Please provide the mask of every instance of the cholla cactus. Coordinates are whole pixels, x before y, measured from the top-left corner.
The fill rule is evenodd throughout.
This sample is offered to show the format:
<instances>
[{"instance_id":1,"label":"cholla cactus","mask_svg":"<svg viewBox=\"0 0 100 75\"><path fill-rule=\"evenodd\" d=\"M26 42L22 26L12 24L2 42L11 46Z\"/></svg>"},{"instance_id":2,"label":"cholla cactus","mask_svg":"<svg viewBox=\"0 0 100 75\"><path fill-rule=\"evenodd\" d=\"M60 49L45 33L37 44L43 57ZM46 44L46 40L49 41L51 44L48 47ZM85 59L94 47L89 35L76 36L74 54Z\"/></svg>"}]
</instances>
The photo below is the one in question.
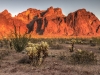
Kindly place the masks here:
<instances>
[{"instance_id":1,"label":"cholla cactus","mask_svg":"<svg viewBox=\"0 0 100 75\"><path fill-rule=\"evenodd\" d=\"M83 51L80 49L76 50L80 53Z\"/></svg>"},{"instance_id":2,"label":"cholla cactus","mask_svg":"<svg viewBox=\"0 0 100 75\"><path fill-rule=\"evenodd\" d=\"M77 40L73 39L71 41L71 48L69 49L71 53L72 52L74 51L74 45L76 41Z\"/></svg>"},{"instance_id":3,"label":"cholla cactus","mask_svg":"<svg viewBox=\"0 0 100 75\"><path fill-rule=\"evenodd\" d=\"M26 50L27 54L28 55L30 60L31 60L32 64L33 65L37 66L35 65L41 65L41 64L48 55L48 50L49 44L48 46L47 42L43 42L43 41L39 44L34 44L30 42L28 42L28 45L25 50Z\"/></svg>"},{"instance_id":4,"label":"cholla cactus","mask_svg":"<svg viewBox=\"0 0 100 75\"><path fill-rule=\"evenodd\" d=\"M48 50L47 50L49 46L47 42L41 42L40 47L42 52L43 52L45 58L48 54Z\"/></svg>"},{"instance_id":5,"label":"cholla cactus","mask_svg":"<svg viewBox=\"0 0 100 75\"><path fill-rule=\"evenodd\" d=\"M83 44L83 41L79 39L80 40L77 40L78 45L79 44Z\"/></svg>"},{"instance_id":6,"label":"cholla cactus","mask_svg":"<svg viewBox=\"0 0 100 75\"><path fill-rule=\"evenodd\" d=\"M29 41L27 45L29 47L33 47L35 45Z\"/></svg>"},{"instance_id":7,"label":"cholla cactus","mask_svg":"<svg viewBox=\"0 0 100 75\"><path fill-rule=\"evenodd\" d=\"M72 39L71 42L74 43L77 41L74 39Z\"/></svg>"}]
</instances>

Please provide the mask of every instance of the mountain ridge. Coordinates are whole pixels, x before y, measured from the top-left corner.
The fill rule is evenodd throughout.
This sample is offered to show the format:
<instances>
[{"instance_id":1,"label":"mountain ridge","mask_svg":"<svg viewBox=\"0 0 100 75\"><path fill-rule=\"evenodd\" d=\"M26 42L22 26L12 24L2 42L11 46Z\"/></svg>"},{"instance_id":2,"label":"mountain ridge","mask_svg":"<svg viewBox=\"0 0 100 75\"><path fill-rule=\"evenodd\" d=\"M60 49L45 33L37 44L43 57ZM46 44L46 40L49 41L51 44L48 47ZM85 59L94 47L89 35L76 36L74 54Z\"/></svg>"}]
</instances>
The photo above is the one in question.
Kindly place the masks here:
<instances>
[{"instance_id":1,"label":"mountain ridge","mask_svg":"<svg viewBox=\"0 0 100 75\"><path fill-rule=\"evenodd\" d=\"M17 27L20 26L21 26L21 31L20 29L21 34L24 34L27 30L28 32L26 33L31 33L31 34L34 38L34 34L36 36L40 35L46 37L44 36L49 37L58 36L56 37L63 36L61 37L66 36L64 37L73 36L100 36L100 21L93 13L86 10L85 8L79 9L75 11L70 13L69 13L66 17L63 13L61 8L55 8L51 6L52 7L47 8L47 10L44 10L44 11L33 8L30 8L25 11L24 11L20 13L14 17L11 17L11 13L8 12L8 10L4 10L4 11L0 13L0 34L2 34L2 36L6 36L11 34L11 31L14 31L13 28L14 23ZM18 31L18 28L17 29Z\"/></svg>"}]
</instances>

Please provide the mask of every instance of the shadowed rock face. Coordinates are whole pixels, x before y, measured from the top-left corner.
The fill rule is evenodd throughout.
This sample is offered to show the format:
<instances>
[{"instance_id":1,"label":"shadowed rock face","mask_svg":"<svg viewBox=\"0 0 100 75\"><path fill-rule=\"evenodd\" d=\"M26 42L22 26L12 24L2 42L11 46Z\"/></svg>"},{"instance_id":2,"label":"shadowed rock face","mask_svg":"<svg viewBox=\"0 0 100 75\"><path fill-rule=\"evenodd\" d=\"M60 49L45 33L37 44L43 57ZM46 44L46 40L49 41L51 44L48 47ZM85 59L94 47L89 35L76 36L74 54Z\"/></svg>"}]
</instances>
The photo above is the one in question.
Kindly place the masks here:
<instances>
[{"instance_id":1,"label":"shadowed rock face","mask_svg":"<svg viewBox=\"0 0 100 75\"><path fill-rule=\"evenodd\" d=\"M20 30L21 34L25 33L28 29L28 33L31 33L33 35L41 35L46 36L44 35L48 36L46 35L55 36L53 35L62 36L100 36L100 23L99 19L91 12L85 10L87 9L81 9L77 10L74 12L68 14L67 16L63 15L61 8L55 8L51 7L46 10L39 10L30 8L25 11L22 11L24 12L18 14L17 16L13 17L11 17L11 14L6 10L4 10L4 11L0 13L0 33L4 34L4 33L8 34L12 33L9 31L13 31L13 24L14 24L18 27L20 26L21 29ZM17 29L18 31L18 28Z\"/></svg>"},{"instance_id":2,"label":"shadowed rock face","mask_svg":"<svg viewBox=\"0 0 100 75\"><path fill-rule=\"evenodd\" d=\"M37 28L36 30L39 30L37 31L31 30L34 32L38 33L42 33L44 35L57 35L55 34L60 35L75 36L95 36L95 35L99 36L100 34L100 21L98 19L93 13L86 11L86 9L80 9L74 12L68 14L68 16L64 16L62 13L60 8L55 8L51 7L47 9L48 10L42 13L45 13L41 16L43 17L38 17L37 20L35 20L33 19L34 22L37 22L32 25L33 27L29 28L29 32L31 29L32 28L34 29L34 25L36 29ZM30 22L29 25L30 26L31 26Z\"/></svg>"},{"instance_id":3,"label":"shadowed rock face","mask_svg":"<svg viewBox=\"0 0 100 75\"><path fill-rule=\"evenodd\" d=\"M11 36L14 32L14 26L12 25L16 25L17 28L17 32L19 29L19 25L20 27L20 34L24 34L25 33L27 29L26 24L21 20L10 16L12 15L6 10L4 10L4 11L0 13L0 38L7 37L11 37Z\"/></svg>"},{"instance_id":4,"label":"shadowed rock face","mask_svg":"<svg viewBox=\"0 0 100 75\"><path fill-rule=\"evenodd\" d=\"M74 31L74 35L100 35L99 30L100 21L98 19L93 13L89 12L84 9L80 9L76 11L72 13L71 13L67 16L65 20L68 25L72 27L70 28L73 28Z\"/></svg>"}]
</instances>

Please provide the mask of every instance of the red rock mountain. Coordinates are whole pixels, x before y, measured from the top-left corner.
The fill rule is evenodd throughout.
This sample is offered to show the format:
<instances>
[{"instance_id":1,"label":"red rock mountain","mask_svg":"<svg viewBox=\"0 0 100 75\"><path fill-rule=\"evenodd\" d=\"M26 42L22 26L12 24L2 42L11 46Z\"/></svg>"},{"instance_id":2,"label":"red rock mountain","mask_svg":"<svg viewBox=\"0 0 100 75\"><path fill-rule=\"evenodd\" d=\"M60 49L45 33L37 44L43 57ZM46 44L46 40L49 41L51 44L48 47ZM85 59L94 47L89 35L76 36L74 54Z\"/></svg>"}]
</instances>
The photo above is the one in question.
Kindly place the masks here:
<instances>
[{"instance_id":1,"label":"red rock mountain","mask_svg":"<svg viewBox=\"0 0 100 75\"><path fill-rule=\"evenodd\" d=\"M55 8L51 7L46 10L39 10L31 8L27 9L27 10L20 13L16 16L15 17L11 17L11 14L6 10L4 10L4 11L0 13L0 35L2 36L6 36L10 35L9 36L14 32L14 27L12 26L16 25L17 29L18 32L19 28L20 25L20 33L23 34L27 31L29 32L27 33L31 33L34 38L34 36L43 35L44 37L46 36L51 37L58 36L56 37L62 36L66 36L64 37L71 36L100 36L100 23L99 19L91 12L85 10L87 9L79 9L74 12L68 14L67 16L63 15L61 8Z\"/></svg>"}]
</instances>

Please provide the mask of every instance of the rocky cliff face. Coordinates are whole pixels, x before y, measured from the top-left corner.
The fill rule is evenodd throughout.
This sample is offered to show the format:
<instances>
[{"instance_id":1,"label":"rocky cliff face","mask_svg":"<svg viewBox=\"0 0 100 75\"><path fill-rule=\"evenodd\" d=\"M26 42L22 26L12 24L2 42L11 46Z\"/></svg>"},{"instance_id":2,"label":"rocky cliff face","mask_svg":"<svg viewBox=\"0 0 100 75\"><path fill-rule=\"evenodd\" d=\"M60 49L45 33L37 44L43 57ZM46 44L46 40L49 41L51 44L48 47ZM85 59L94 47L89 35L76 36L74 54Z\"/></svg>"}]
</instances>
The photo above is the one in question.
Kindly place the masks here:
<instances>
[{"instance_id":1,"label":"rocky cliff face","mask_svg":"<svg viewBox=\"0 0 100 75\"><path fill-rule=\"evenodd\" d=\"M92 35L90 36L95 35L100 35L99 30L100 22L98 18L91 12L86 11L86 9L80 9L76 11L72 13L71 13L67 16L65 20L68 25L72 28L74 33L72 34L75 35L88 35L86 36Z\"/></svg>"},{"instance_id":2,"label":"rocky cliff face","mask_svg":"<svg viewBox=\"0 0 100 75\"><path fill-rule=\"evenodd\" d=\"M29 8L29 10L28 8L25 12L24 10L23 12L18 14L15 18L18 19L22 20L24 23L27 23L31 21L35 16L40 15L41 11L36 9Z\"/></svg>"},{"instance_id":3,"label":"rocky cliff face","mask_svg":"<svg viewBox=\"0 0 100 75\"><path fill-rule=\"evenodd\" d=\"M35 33L45 35L58 35L73 36L99 36L100 34L100 22L96 16L91 12L86 11L86 9L80 9L74 12L68 14L68 16L64 16L62 13L61 9L59 8L55 8L51 7L46 10L48 11L42 12L45 14L41 17L37 17L37 19L35 19L31 20L35 22L32 23L31 21L28 25L29 32L32 31L34 32L32 33Z\"/></svg>"},{"instance_id":4,"label":"rocky cliff face","mask_svg":"<svg viewBox=\"0 0 100 75\"><path fill-rule=\"evenodd\" d=\"M23 12L18 14L18 15L12 18L10 13L6 10L4 10L4 11L0 13L0 33L4 34L5 33L10 34L8 33L12 33L9 31L13 31L13 25L16 25L18 27L20 26L21 30L20 29L21 33L21 34L25 33L28 28L28 33L32 33L30 34L35 35L52 36L67 36L65 37L70 36L100 36L100 22L98 18L91 12L90 12L85 9L81 9L77 10L74 12L68 14L67 16L63 15L61 8L55 8L51 7L46 10L39 10L30 8ZM18 28L16 29L18 30Z\"/></svg>"},{"instance_id":5,"label":"rocky cliff face","mask_svg":"<svg viewBox=\"0 0 100 75\"><path fill-rule=\"evenodd\" d=\"M27 23L25 23L21 20L20 19L12 18L10 13L6 10L4 10L4 11L0 13L0 38L7 37L11 37L11 34L15 33L14 32L14 25L15 25L18 32L19 28L20 26L20 30L21 34L24 34L27 29L26 24Z\"/></svg>"}]
</instances>

